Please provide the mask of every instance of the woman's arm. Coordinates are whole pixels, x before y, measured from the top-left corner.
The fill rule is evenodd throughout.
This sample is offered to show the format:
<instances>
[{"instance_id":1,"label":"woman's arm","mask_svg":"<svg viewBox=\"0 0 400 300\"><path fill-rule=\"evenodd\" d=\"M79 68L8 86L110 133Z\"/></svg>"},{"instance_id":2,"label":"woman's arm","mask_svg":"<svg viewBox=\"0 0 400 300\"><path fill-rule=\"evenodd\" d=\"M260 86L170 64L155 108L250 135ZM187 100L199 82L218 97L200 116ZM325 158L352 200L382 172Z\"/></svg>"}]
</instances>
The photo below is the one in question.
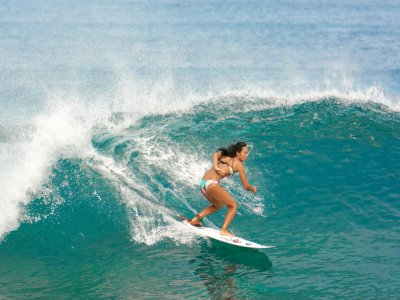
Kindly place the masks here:
<instances>
[{"instance_id":1,"label":"woman's arm","mask_svg":"<svg viewBox=\"0 0 400 300\"><path fill-rule=\"evenodd\" d=\"M239 173L241 182L242 182L243 187L247 190L252 191L254 193L256 193L257 189L256 187L249 184L248 180L247 180L245 167L241 164L240 164L238 168Z\"/></svg>"},{"instance_id":2,"label":"woman's arm","mask_svg":"<svg viewBox=\"0 0 400 300\"><path fill-rule=\"evenodd\" d=\"M212 157L213 165L214 170L220 175L224 175L224 171L223 170L219 168L218 164L218 160L222 157L222 155L220 151L216 152L215 152Z\"/></svg>"}]
</instances>

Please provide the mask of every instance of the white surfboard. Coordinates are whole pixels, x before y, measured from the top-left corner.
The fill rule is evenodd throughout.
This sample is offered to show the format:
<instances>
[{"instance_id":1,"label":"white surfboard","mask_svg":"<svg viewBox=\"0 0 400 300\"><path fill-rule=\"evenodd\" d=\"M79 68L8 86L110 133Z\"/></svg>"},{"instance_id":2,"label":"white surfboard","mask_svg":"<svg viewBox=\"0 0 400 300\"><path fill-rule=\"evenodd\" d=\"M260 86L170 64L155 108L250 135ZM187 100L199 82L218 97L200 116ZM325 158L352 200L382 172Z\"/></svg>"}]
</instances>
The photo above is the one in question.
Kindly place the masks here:
<instances>
[{"instance_id":1,"label":"white surfboard","mask_svg":"<svg viewBox=\"0 0 400 300\"><path fill-rule=\"evenodd\" d=\"M204 237L208 237L222 242L236 246L248 248L259 249L269 248L273 248L276 246L271 246L263 245L249 241L239 237L235 236L233 237L221 236L220 231L213 228L203 226L199 227L196 227L188 223L188 221L184 220L183 223L187 226L194 232L199 235Z\"/></svg>"}]
</instances>

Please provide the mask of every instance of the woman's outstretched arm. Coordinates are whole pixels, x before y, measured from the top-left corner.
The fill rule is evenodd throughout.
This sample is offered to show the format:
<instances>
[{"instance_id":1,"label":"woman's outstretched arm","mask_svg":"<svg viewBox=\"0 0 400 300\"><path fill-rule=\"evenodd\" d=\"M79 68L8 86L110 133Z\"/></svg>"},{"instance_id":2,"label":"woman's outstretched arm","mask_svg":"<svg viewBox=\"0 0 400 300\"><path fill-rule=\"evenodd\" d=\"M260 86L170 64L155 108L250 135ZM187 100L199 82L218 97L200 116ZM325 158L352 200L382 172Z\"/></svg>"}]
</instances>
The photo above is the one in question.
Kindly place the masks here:
<instances>
[{"instance_id":1,"label":"woman's outstretched arm","mask_svg":"<svg viewBox=\"0 0 400 300\"><path fill-rule=\"evenodd\" d=\"M238 169L239 169L239 173L240 179L244 188L247 190L252 191L254 193L256 193L257 189L256 187L251 185L248 181L246 176L246 172L245 167L241 164Z\"/></svg>"}]
</instances>

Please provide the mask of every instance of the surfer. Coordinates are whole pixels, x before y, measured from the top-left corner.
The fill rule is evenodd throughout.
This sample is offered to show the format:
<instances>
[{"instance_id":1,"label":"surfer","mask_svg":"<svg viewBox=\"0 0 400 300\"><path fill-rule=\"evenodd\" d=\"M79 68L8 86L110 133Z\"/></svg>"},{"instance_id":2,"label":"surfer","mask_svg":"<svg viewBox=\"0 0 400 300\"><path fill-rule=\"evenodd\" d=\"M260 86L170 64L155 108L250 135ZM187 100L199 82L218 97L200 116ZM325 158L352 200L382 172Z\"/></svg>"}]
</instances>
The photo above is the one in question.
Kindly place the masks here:
<instances>
[{"instance_id":1,"label":"surfer","mask_svg":"<svg viewBox=\"0 0 400 300\"><path fill-rule=\"evenodd\" d=\"M191 225L196 226L201 226L201 220L205 217L217 211L226 205L228 209L220 234L224 236L235 236L228 231L228 227L232 221L237 211L237 203L227 190L222 187L219 183L225 177L230 177L235 173L239 173L242 184L245 189L256 193L257 189L255 186L250 185L247 179L245 171L244 163L247 159L249 152L247 145L243 142L239 142L230 145L226 148L222 147L212 156L213 167L206 171L203 177L200 185L201 191L207 200L213 203L197 214L190 222Z\"/></svg>"}]
</instances>

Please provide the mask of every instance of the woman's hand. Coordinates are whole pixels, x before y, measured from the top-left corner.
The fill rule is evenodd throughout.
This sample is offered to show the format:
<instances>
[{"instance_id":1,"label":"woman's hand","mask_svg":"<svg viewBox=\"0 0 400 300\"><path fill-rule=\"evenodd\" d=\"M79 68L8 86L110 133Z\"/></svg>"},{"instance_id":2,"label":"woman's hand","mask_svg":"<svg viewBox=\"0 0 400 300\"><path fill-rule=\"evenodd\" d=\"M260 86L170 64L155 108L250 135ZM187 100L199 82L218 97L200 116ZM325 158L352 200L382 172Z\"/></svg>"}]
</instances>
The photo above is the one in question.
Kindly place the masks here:
<instances>
[{"instance_id":1,"label":"woman's hand","mask_svg":"<svg viewBox=\"0 0 400 300\"><path fill-rule=\"evenodd\" d=\"M252 190L254 194L255 193L257 192L257 188L254 186L252 186Z\"/></svg>"},{"instance_id":2,"label":"woman's hand","mask_svg":"<svg viewBox=\"0 0 400 300\"><path fill-rule=\"evenodd\" d=\"M218 173L216 174L223 176L224 175L224 171L217 166L214 166L214 170Z\"/></svg>"}]
</instances>

